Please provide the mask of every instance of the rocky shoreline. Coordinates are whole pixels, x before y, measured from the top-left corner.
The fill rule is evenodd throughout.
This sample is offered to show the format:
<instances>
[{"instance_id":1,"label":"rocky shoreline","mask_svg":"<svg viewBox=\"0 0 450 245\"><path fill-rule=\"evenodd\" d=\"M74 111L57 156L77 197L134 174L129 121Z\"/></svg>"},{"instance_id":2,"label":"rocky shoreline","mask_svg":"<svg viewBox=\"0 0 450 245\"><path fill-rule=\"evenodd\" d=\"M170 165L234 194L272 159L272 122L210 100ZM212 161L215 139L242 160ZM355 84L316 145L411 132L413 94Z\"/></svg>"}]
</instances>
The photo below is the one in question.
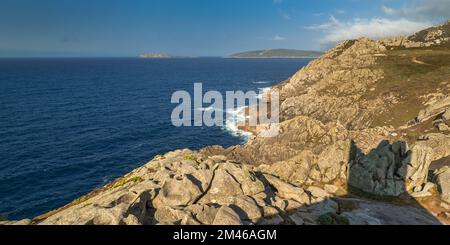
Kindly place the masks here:
<instances>
[{"instance_id":1,"label":"rocky shoreline","mask_svg":"<svg viewBox=\"0 0 450 245\"><path fill-rule=\"evenodd\" d=\"M202 224L213 225L217 224L226 225L258 224L263 225L286 224L326 224L330 222L357 224L409 224L440 224L429 213L418 207L397 205L363 199L355 197L349 198L345 186L326 184L322 186L311 186L302 188L283 180L283 173L291 173L287 171L281 171L277 165L256 167L237 163L222 156L209 156L188 150L178 150L158 157L108 186L100 192L47 215L39 217L34 220L40 224L121 224L134 225L171 224L194 225ZM362 220L359 216L366 213L367 206L377 214L377 220ZM384 211L401 212L406 215L401 219L393 220Z\"/></svg>"},{"instance_id":2,"label":"rocky shoreline","mask_svg":"<svg viewBox=\"0 0 450 245\"><path fill-rule=\"evenodd\" d=\"M59 209L29 220L0 222L6 224L73 225L77 224L126 225L180 224L185 225L251 225L283 224L302 225L328 224L349 225L424 224L429 225L450 224L450 22L425 30L412 36L375 41L364 38L343 42L312 62L289 79L272 88L281 94L280 112L281 122L278 136L271 138L258 137L259 127L251 130L256 135L246 144L225 149L219 146L210 146L199 151L179 150L155 157L152 161L111 183Z\"/></svg>"}]
</instances>

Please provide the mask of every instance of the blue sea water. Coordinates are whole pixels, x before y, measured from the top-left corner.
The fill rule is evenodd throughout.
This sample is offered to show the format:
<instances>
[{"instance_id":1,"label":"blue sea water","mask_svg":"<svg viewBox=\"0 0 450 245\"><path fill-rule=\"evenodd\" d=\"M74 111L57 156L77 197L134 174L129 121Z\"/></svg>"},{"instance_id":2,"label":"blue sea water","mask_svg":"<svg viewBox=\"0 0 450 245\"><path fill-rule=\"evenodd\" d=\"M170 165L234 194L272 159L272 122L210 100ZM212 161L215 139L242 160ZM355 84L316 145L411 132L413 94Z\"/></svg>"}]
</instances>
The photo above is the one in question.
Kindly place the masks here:
<instances>
[{"instance_id":1,"label":"blue sea water","mask_svg":"<svg viewBox=\"0 0 450 245\"><path fill-rule=\"evenodd\" d=\"M310 61L309 59L231 59L211 58L177 59L92 58L88 59L0 59L0 213L10 219L31 218L66 204L71 201L149 161L154 155L181 148L197 149L210 145L221 145L225 147L242 143L244 139L221 127L173 127L170 120L171 112L176 105L170 103L172 93L178 90L192 91L194 82L203 82L203 91L256 90L270 86L286 79Z\"/></svg>"}]
</instances>

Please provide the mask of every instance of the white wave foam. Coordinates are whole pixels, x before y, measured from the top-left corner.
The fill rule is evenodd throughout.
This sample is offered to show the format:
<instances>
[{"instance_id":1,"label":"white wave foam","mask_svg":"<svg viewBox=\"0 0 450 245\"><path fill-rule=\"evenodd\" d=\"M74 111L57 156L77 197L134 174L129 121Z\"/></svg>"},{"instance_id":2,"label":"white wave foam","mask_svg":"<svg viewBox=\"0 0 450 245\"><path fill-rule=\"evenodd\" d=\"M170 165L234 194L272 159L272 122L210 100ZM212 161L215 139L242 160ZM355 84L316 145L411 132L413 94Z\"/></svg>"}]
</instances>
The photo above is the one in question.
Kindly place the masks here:
<instances>
[{"instance_id":1,"label":"white wave foam","mask_svg":"<svg viewBox=\"0 0 450 245\"><path fill-rule=\"evenodd\" d=\"M257 97L258 99L262 99L264 95L268 93L271 89L271 87L267 87L263 88L258 88L259 91Z\"/></svg>"},{"instance_id":2,"label":"white wave foam","mask_svg":"<svg viewBox=\"0 0 450 245\"><path fill-rule=\"evenodd\" d=\"M235 108L231 108L226 110L226 119L223 128L225 130L235 137L241 137L245 139L246 139L253 134L252 133L241 130L238 126L245 122L246 118L245 112L246 106L242 106L244 107Z\"/></svg>"},{"instance_id":3,"label":"white wave foam","mask_svg":"<svg viewBox=\"0 0 450 245\"><path fill-rule=\"evenodd\" d=\"M222 129L226 131L233 136L242 138L245 142L249 136L253 134L239 129L238 125L242 125L245 121L247 117L245 114L245 110L248 106L243 106L241 107L236 108L232 108L225 110L224 120L225 119ZM204 112L209 111L223 112L223 109L211 107L200 108L196 108L195 110Z\"/></svg>"},{"instance_id":4,"label":"white wave foam","mask_svg":"<svg viewBox=\"0 0 450 245\"><path fill-rule=\"evenodd\" d=\"M269 81L255 81L257 82L253 82L253 84L267 84L271 82Z\"/></svg>"},{"instance_id":5,"label":"white wave foam","mask_svg":"<svg viewBox=\"0 0 450 245\"><path fill-rule=\"evenodd\" d=\"M239 129L239 125L243 125L248 117L245 113L245 109L249 106L243 106L236 108L227 108L225 111L224 118L225 120L222 129L226 131L233 136L242 138L245 143L252 134L253 133ZM270 91L271 87L264 87L262 88L258 88L258 92L257 97L258 99L262 99L264 95ZM219 108L215 108L211 106L204 108L196 108L197 111L210 111L214 110L217 112L223 112L223 110ZM268 82L260 81L260 83L270 83ZM253 82L256 83L258 82Z\"/></svg>"},{"instance_id":6,"label":"white wave foam","mask_svg":"<svg viewBox=\"0 0 450 245\"><path fill-rule=\"evenodd\" d=\"M230 133L230 134L234 136L243 138L245 142L247 140L249 136L254 135L250 132L244 131L240 129L239 129L238 125L241 125L250 117L245 115L245 110L248 106L243 106L243 107L227 109L226 112L226 120L223 129ZM257 97L258 99L262 99L264 95L268 93L271 89L271 87L265 87L261 88L258 88L258 93Z\"/></svg>"},{"instance_id":7,"label":"white wave foam","mask_svg":"<svg viewBox=\"0 0 450 245\"><path fill-rule=\"evenodd\" d=\"M198 111L202 111L204 112L209 111L207 112L212 111L214 110L218 112L223 111L222 109L213 107L214 106L208 106L210 107L202 108L197 108L194 110Z\"/></svg>"}]
</instances>

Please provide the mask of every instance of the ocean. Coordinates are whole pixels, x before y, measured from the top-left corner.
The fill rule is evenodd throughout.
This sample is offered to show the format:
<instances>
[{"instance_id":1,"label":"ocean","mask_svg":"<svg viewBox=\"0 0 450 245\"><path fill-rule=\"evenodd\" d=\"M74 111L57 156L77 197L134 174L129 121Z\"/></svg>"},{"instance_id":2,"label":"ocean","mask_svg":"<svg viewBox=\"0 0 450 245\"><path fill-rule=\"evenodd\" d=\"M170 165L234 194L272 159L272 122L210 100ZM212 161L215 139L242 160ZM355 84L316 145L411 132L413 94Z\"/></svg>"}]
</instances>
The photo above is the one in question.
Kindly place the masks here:
<instances>
[{"instance_id":1,"label":"ocean","mask_svg":"<svg viewBox=\"0 0 450 245\"><path fill-rule=\"evenodd\" d=\"M288 78L308 63L311 59L234 59L212 58L159 59L115 58L74 58L56 59L0 59L0 215L13 219L31 218L64 205L75 199L140 166L152 159L155 155L182 148L198 149L211 145L221 145L225 147L244 143L246 139L232 124L226 123L224 127L174 127L171 123L171 114L176 105L171 103L171 94L178 90L193 91L193 84L199 82L203 83L203 91L216 90L221 92L238 90L247 91L262 91L266 88Z\"/></svg>"}]
</instances>

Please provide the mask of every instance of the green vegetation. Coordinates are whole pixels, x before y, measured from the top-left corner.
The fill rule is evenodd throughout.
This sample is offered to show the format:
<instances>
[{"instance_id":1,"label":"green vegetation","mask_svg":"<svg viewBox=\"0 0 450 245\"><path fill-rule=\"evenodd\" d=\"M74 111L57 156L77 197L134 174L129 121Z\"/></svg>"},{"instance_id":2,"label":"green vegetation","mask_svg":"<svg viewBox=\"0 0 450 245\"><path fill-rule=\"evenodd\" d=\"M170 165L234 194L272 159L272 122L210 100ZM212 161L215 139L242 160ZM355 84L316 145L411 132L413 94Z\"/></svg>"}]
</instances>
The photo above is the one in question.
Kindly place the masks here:
<instances>
[{"instance_id":1,"label":"green vegetation","mask_svg":"<svg viewBox=\"0 0 450 245\"><path fill-rule=\"evenodd\" d=\"M4 216L0 214L0 221L6 221L7 220Z\"/></svg>"},{"instance_id":2,"label":"green vegetation","mask_svg":"<svg viewBox=\"0 0 450 245\"><path fill-rule=\"evenodd\" d=\"M154 160L159 160L163 158L164 156L160 154L156 155L153 159Z\"/></svg>"},{"instance_id":3,"label":"green vegetation","mask_svg":"<svg viewBox=\"0 0 450 245\"><path fill-rule=\"evenodd\" d=\"M366 99L372 99L381 96L387 97L391 95L400 98L401 103L394 103L384 112L375 118L372 126L390 125L397 127L404 125L417 116L420 110L424 108L424 99L419 95L436 93L438 88L444 88L440 92L447 95L450 91L449 86L442 86L442 83L450 82L450 49L443 47L437 48L403 49L390 51L386 52L387 56L378 58L378 64L374 69L379 68L384 71L384 78L378 82L374 91L365 96Z\"/></svg>"},{"instance_id":4,"label":"green vegetation","mask_svg":"<svg viewBox=\"0 0 450 245\"><path fill-rule=\"evenodd\" d=\"M346 217L333 213L332 212L321 215L318 219L318 221L320 225L349 225L349 221Z\"/></svg>"},{"instance_id":5,"label":"green vegetation","mask_svg":"<svg viewBox=\"0 0 450 245\"><path fill-rule=\"evenodd\" d=\"M82 208L84 208L88 206L92 205L92 203L87 203L83 205Z\"/></svg>"},{"instance_id":6,"label":"green vegetation","mask_svg":"<svg viewBox=\"0 0 450 245\"><path fill-rule=\"evenodd\" d=\"M195 161L197 160L197 157L193 155L185 155L183 158L186 160L190 160Z\"/></svg>"},{"instance_id":7,"label":"green vegetation","mask_svg":"<svg viewBox=\"0 0 450 245\"><path fill-rule=\"evenodd\" d=\"M134 177L130 179L129 178L129 182L142 182L145 180L141 177L139 176L135 176L137 177Z\"/></svg>"},{"instance_id":8,"label":"green vegetation","mask_svg":"<svg viewBox=\"0 0 450 245\"><path fill-rule=\"evenodd\" d=\"M138 176L128 179L126 178L121 178L111 184L108 189L113 189L118 187L123 186L126 184L133 182L135 183L144 181L144 179L142 177Z\"/></svg>"},{"instance_id":9,"label":"green vegetation","mask_svg":"<svg viewBox=\"0 0 450 245\"><path fill-rule=\"evenodd\" d=\"M83 196L79 198L72 202L74 203L71 204L76 205L84 202L90 198L88 195L84 195L86 196Z\"/></svg>"}]
</instances>

